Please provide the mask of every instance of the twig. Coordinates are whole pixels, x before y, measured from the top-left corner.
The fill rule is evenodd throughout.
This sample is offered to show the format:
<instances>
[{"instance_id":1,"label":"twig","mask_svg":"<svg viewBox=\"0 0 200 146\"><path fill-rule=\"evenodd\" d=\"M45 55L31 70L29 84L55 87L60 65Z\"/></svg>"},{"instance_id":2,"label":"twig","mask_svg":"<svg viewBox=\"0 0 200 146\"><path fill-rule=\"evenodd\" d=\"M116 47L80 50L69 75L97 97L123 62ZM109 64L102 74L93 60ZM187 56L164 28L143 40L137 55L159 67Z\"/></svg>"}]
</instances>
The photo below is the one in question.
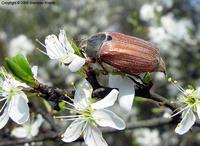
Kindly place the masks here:
<instances>
[{"instance_id":1,"label":"twig","mask_svg":"<svg viewBox=\"0 0 200 146\"><path fill-rule=\"evenodd\" d=\"M12 139L6 140L1 140L0 142L0 146L5 146L18 145L26 143L36 142L48 140L54 140L58 138L59 136L57 133L53 132L47 132L47 133L39 135L40 136L30 139L20 139L10 140Z\"/></svg>"},{"instance_id":2,"label":"twig","mask_svg":"<svg viewBox=\"0 0 200 146\"><path fill-rule=\"evenodd\" d=\"M172 121L171 119L167 118L153 118L153 119L138 121L134 121L126 124L126 129L123 130L128 130L140 128L150 128L159 127L170 124ZM108 129L105 128L104 127L103 132L108 133L113 133L118 131L115 129Z\"/></svg>"},{"instance_id":3,"label":"twig","mask_svg":"<svg viewBox=\"0 0 200 146\"><path fill-rule=\"evenodd\" d=\"M59 125L55 123L55 120L51 114L38 107L36 106L38 105L32 104L34 109L36 112L37 113L41 114L45 119L51 126L54 131L58 132L62 131L62 127Z\"/></svg>"}]
</instances>

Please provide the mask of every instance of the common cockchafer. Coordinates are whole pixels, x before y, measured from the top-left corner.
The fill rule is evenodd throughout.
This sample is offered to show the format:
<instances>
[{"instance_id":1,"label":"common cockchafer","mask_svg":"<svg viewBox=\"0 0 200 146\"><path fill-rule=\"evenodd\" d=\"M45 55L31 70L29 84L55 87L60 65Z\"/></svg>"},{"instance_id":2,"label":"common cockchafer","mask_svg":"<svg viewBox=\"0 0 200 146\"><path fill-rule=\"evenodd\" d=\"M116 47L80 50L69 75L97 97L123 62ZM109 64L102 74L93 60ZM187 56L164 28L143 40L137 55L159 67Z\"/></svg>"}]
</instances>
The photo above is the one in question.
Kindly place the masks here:
<instances>
[{"instance_id":1,"label":"common cockchafer","mask_svg":"<svg viewBox=\"0 0 200 146\"><path fill-rule=\"evenodd\" d=\"M84 51L86 52L87 56L88 62L96 62L100 64L103 68L105 71L110 72L114 71L126 73L132 75L141 73L152 72L164 72L166 71L165 64L160 55L160 53L159 49L149 42L138 38L115 32L102 32L91 36L81 44Z\"/></svg>"}]
</instances>

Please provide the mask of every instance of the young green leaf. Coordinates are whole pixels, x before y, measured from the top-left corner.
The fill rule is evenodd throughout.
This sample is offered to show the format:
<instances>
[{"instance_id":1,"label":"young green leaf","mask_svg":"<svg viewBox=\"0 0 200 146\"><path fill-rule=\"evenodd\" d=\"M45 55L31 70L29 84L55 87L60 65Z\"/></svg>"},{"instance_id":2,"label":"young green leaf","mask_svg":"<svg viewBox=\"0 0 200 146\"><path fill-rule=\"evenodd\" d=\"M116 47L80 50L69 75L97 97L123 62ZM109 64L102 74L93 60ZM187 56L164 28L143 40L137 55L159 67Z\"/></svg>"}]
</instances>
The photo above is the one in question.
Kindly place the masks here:
<instances>
[{"instance_id":1,"label":"young green leaf","mask_svg":"<svg viewBox=\"0 0 200 146\"><path fill-rule=\"evenodd\" d=\"M68 37L69 38L67 38L75 52L75 54L76 54L81 57L85 57L84 56L79 47L74 43L72 39Z\"/></svg>"},{"instance_id":2,"label":"young green leaf","mask_svg":"<svg viewBox=\"0 0 200 146\"><path fill-rule=\"evenodd\" d=\"M15 77L19 80L26 83L31 86L33 86L35 83L35 79L34 79L30 64L28 62L25 56L24 56L20 54L19 54L14 57L8 58L6 58L6 64L8 68Z\"/></svg>"},{"instance_id":3,"label":"young green leaf","mask_svg":"<svg viewBox=\"0 0 200 146\"><path fill-rule=\"evenodd\" d=\"M145 84L149 84L152 80L151 74L149 72L145 74L143 80L143 81Z\"/></svg>"}]
</instances>

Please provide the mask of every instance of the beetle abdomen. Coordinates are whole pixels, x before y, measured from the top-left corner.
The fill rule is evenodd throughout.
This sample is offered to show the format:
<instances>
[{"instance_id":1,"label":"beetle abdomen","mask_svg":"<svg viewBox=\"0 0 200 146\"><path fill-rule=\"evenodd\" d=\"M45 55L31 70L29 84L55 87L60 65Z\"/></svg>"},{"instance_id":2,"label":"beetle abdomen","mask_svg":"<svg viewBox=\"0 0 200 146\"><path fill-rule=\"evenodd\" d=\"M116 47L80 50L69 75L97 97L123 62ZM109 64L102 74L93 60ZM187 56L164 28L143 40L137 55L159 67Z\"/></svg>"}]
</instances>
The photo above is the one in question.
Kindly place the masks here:
<instances>
[{"instance_id":1,"label":"beetle abdomen","mask_svg":"<svg viewBox=\"0 0 200 146\"><path fill-rule=\"evenodd\" d=\"M131 74L137 73L158 71L159 66L160 62L160 58L159 51L156 51L158 50L153 48L150 46L146 47L145 48L143 43L133 43L121 42L114 39L112 41L104 42L101 47L98 54L98 58L100 58L100 61L108 64L114 67L123 72Z\"/></svg>"},{"instance_id":2,"label":"beetle abdomen","mask_svg":"<svg viewBox=\"0 0 200 146\"><path fill-rule=\"evenodd\" d=\"M155 47L152 43L149 42L136 37L126 35L121 33L115 32L106 32L106 34L111 36L112 37L112 41L118 41L122 43L136 45L146 49L151 49L149 50L154 51L158 53L159 53L159 49Z\"/></svg>"}]
</instances>

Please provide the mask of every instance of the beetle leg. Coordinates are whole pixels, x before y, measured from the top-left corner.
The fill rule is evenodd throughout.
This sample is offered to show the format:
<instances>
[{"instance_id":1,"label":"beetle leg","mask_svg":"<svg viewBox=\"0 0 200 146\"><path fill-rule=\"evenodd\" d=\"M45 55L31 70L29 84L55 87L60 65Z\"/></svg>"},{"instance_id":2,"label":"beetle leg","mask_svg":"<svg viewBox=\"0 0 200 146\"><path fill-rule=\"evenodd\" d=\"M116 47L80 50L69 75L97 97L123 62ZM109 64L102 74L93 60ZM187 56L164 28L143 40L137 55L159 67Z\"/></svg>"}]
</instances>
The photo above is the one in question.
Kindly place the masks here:
<instances>
[{"instance_id":1,"label":"beetle leg","mask_svg":"<svg viewBox=\"0 0 200 146\"><path fill-rule=\"evenodd\" d=\"M136 85L138 88L143 88L145 85L142 83L138 81L133 77L132 76L128 76Z\"/></svg>"},{"instance_id":2,"label":"beetle leg","mask_svg":"<svg viewBox=\"0 0 200 146\"><path fill-rule=\"evenodd\" d=\"M100 65L103 69L102 73L103 75L107 75L109 72L104 66L102 63L99 63Z\"/></svg>"},{"instance_id":3,"label":"beetle leg","mask_svg":"<svg viewBox=\"0 0 200 146\"><path fill-rule=\"evenodd\" d=\"M96 61L97 60L93 57L87 57L86 60L87 63L95 63Z\"/></svg>"}]
</instances>

